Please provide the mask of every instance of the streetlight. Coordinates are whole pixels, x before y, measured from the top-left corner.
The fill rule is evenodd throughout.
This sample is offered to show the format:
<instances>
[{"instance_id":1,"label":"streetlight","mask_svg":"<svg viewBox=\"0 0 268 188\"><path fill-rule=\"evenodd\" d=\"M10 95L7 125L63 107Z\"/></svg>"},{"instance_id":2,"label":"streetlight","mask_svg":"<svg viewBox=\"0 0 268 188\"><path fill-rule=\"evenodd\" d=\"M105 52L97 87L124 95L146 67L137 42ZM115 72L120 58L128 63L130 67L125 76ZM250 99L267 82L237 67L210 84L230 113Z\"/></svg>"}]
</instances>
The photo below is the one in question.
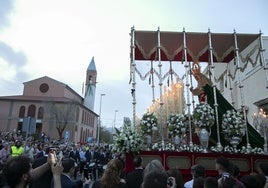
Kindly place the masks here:
<instances>
[{"instance_id":1,"label":"streetlight","mask_svg":"<svg viewBox=\"0 0 268 188\"><path fill-rule=\"evenodd\" d=\"M116 122L116 114L118 111L119 110L115 110L114 119L113 132L115 132Z\"/></svg>"},{"instance_id":2,"label":"streetlight","mask_svg":"<svg viewBox=\"0 0 268 188\"><path fill-rule=\"evenodd\" d=\"M106 95L105 94L101 94L100 96L100 100L99 115L99 120L97 128L97 145L99 146L100 137L100 133L101 121L101 113L102 101L102 97Z\"/></svg>"}]
</instances>

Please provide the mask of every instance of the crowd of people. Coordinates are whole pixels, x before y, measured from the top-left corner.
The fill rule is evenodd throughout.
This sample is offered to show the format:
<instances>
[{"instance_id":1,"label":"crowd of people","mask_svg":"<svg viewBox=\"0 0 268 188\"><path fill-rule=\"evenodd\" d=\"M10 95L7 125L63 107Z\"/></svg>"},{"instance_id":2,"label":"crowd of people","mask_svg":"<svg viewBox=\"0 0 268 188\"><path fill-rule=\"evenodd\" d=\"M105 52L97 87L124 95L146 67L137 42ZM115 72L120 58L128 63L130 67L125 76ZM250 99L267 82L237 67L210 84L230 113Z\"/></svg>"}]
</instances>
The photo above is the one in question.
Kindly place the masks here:
<instances>
[{"instance_id":1,"label":"crowd of people","mask_svg":"<svg viewBox=\"0 0 268 188\"><path fill-rule=\"evenodd\" d=\"M160 161L155 159L144 165L142 156L136 155L133 159L134 170L130 172L125 171L126 161L123 153L113 151L111 145L101 145L87 144L83 145L79 144L69 143L49 142L42 139L38 141L29 141L26 143L18 137L10 140L6 137L1 137L0 142L0 168L1 172L0 187L13 188L23 188L27 187L34 188L121 188L252 188L268 188L268 163L259 163L257 173L240 176L239 172L239 168L228 159L221 156L215 159L215 169L218 173L217 177L206 176L206 172L205 167L200 164L196 164L191 167L191 172L192 180L185 179L178 168L173 168L166 170Z\"/></svg>"}]
</instances>

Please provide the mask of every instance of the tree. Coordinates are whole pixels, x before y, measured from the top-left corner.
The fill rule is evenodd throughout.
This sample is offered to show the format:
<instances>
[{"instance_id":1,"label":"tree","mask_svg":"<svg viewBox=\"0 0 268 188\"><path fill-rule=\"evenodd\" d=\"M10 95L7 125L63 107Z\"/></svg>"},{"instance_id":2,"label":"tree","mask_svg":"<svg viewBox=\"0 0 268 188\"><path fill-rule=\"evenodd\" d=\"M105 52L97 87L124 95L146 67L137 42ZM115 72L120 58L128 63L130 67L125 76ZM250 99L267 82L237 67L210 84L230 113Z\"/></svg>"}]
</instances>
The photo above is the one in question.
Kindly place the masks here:
<instances>
[{"instance_id":1,"label":"tree","mask_svg":"<svg viewBox=\"0 0 268 188\"><path fill-rule=\"evenodd\" d=\"M101 126L100 129L100 141L106 143L112 143L112 133L104 127Z\"/></svg>"},{"instance_id":2,"label":"tree","mask_svg":"<svg viewBox=\"0 0 268 188\"><path fill-rule=\"evenodd\" d=\"M76 108L76 103L72 102L68 103L60 103L52 102L47 105L50 115L50 121L51 121L55 122L56 126L56 129L58 133L60 141L63 137L63 133L66 128L68 124L75 122Z\"/></svg>"}]
</instances>

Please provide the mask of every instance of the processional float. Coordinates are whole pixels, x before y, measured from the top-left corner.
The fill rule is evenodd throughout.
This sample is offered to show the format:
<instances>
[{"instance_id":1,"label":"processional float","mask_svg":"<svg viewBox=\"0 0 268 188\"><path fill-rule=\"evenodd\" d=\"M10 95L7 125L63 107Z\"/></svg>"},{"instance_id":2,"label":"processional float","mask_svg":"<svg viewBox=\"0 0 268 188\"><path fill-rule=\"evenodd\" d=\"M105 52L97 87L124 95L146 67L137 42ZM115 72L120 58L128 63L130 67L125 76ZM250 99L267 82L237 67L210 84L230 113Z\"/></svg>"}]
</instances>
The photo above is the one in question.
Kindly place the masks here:
<instances>
[{"instance_id":1,"label":"processional float","mask_svg":"<svg viewBox=\"0 0 268 188\"><path fill-rule=\"evenodd\" d=\"M144 78L150 75L150 79L152 80L152 89L153 103L155 99L154 83L155 77L158 78L160 114L163 109L163 100L162 96L163 92L163 82L167 75L179 77L179 79L185 79L186 93L186 112L189 118L189 146L193 147L192 134L192 121L190 117L191 111L191 105L195 106L193 97L190 92L190 87L194 86L191 73L191 62L208 62L208 67L209 77L212 82L214 106L216 121L216 144L219 151L222 151L222 141L220 133L220 127L218 110L217 91L214 74L215 63L228 63L233 60L235 61L238 72L238 78L241 102L241 107L244 117L245 124L247 122L247 118L245 106L243 87L241 79L241 66L239 53L245 49L254 41L259 40L259 44L260 62L265 71L265 76L266 88L268 88L268 69L267 65L264 61L261 32L258 34L237 34L235 30L233 33L211 33L209 29L207 33L186 32L184 28L182 32L171 32L156 30L158 31L136 31L133 26L131 29L130 62L130 82L132 86L133 124L136 125L136 107L137 103L136 98L137 93L136 86L136 76L141 74L137 68L137 63L148 61L150 62L151 66L150 70L144 75ZM174 62L181 62L184 66L184 74L180 77L177 72L176 67L172 66ZM160 117L160 130L162 142L164 144L164 127L165 123L164 119ZM251 150L251 144L249 140L249 124L246 127L246 139L245 141L248 149ZM170 67L167 73L162 74L163 64L169 64ZM157 62L158 72L152 65ZM255 130L250 129L254 132Z\"/></svg>"}]
</instances>

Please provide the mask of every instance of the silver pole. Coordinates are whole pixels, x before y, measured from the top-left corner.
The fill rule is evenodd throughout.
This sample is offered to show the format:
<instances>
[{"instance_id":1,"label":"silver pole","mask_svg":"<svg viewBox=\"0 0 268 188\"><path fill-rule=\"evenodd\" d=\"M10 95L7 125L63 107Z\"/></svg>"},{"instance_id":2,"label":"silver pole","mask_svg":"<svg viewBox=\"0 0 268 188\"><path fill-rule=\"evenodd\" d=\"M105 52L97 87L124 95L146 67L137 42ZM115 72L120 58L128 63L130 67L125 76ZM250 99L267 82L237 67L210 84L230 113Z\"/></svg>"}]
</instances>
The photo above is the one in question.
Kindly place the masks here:
<instances>
[{"instance_id":1,"label":"silver pole","mask_svg":"<svg viewBox=\"0 0 268 188\"><path fill-rule=\"evenodd\" d=\"M151 63L151 68L150 72L151 76L151 81L152 87L151 85L152 89L152 94L153 100L152 101L154 104L155 100L155 93L154 88L155 90L154 77L153 62L152 60Z\"/></svg>"},{"instance_id":2,"label":"silver pole","mask_svg":"<svg viewBox=\"0 0 268 188\"><path fill-rule=\"evenodd\" d=\"M238 79L240 92L241 102L241 107L243 111L244 121L246 130L246 134L247 148L250 152L251 150L251 146L249 142L248 131L247 121L247 117L245 108L244 103L244 95L243 88L244 86L242 85L241 78L241 67L239 59L239 50L237 42L237 37L236 32L234 29L234 34L235 50L235 60L237 64L237 67L239 71L238 72Z\"/></svg>"},{"instance_id":3,"label":"silver pole","mask_svg":"<svg viewBox=\"0 0 268 188\"><path fill-rule=\"evenodd\" d=\"M192 74L191 70L192 71L191 63L190 65L189 63L190 77L190 87L193 87ZM190 95L192 96L192 108L194 109L195 108L195 104L194 95Z\"/></svg>"},{"instance_id":4,"label":"silver pole","mask_svg":"<svg viewBox=\"0 0 268 188\"><path fill-rule=\"evenodd\" d=\"M135 71L136 67L135 58L135 32L134 25L131 30L131 55L130 53L131 59L131 63L130 61L131 67L130 66L131 72L131 78L130 78L132 83L132 87L131 92L132 97L133 113L133 125L136 126L136 88Z\"/></svg>"},{"instance_id":5,"label":"silver pole","mask_svg":"<svg viewBox=\"0 0 268 188\"><path fill-rule=\"evenodd\" d=\"M190 108L191 104L190 99L190 92L189 94L190 88L189 88L190 86L189 81L190 61L189 63L187 59L187 55L186 38L186 33L184 27L183 30L183 41L184 57L184 64L186 75L186 84L187 90L186 88L187 96L187 102L186 100L188 113L189 123L189 132L190 136L189 145L191 149L193 147L192 136L192 129L191 118L190 114L191 116Z\"/></svg>"},{"instance_id":6,"label":"silver pole","mask_svg":"<svg viewBox=\"0 0 268 188\"><path fill-rule=\"evenodd\" d=\"M99 115L99 119L97 133L97 145L99 146L100 139L100 135L101 121L101 113L102 101L102 97L106 95L105 94L101 94L100 97L100 102Z\"/></svg>"},{"instance_id":7,"label":"silver pole","mask_svg":"<svg viewBox=\"0 0 268 188\"><path fill-rule=\"evenodd\" d=\"M162 68L161 55L161 51L160 34L160 27L158 27L158 44L157 48L158 52L158 59L159 75L159 84L160 100L160 127L161 131L162 145L162 149L164 149L164 127L163 122L164 124L163 117L163 102L162 89L163 85L162 81L163 83L162 76Z\"/></svg>"},{"instance_id":8,"label":"silver pole","mask_svg":"<svg viewBox=\"0 0 268 188\"><path fill-rule=\"evenodd\" d=\"M218 106L216 92L216 85L214 81L213 82L214 78L214 69L215 67L213 59L213 51L211 39L211 34L210 29L208 30L209 44L210 58L210 62L209 64L211 72L211 78L213 86L214 103L215 114L216 118L217 134L217 149L220 151L222 151L223 148L221 144L220 137L219 123L218 114Z\"/></svg>"}]
</instances>

